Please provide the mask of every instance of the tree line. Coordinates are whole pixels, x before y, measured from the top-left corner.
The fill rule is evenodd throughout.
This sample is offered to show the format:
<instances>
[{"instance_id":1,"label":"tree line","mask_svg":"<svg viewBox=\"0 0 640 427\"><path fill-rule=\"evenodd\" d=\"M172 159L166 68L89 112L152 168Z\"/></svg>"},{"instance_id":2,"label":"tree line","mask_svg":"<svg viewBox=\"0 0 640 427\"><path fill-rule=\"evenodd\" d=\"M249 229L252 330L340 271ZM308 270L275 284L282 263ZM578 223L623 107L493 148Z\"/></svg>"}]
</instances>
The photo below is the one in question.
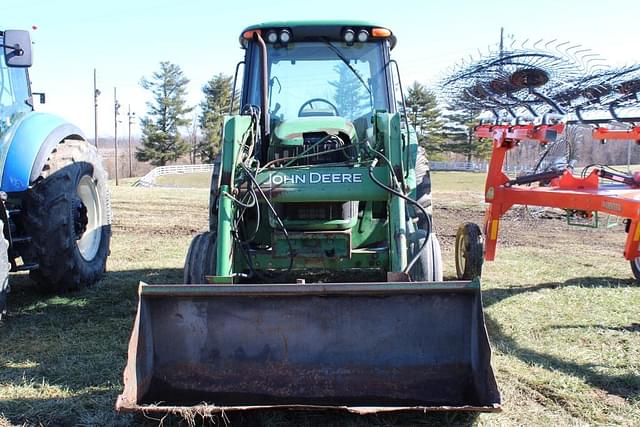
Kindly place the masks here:
<instances>
[{"instance_id":1,"label":"tree line","mask_svg":"<svg viewBox=\"0 0 640 427\"><path fill-rule=\"evenodd\" d=\"M200 111L196 119L191 121L188 117L195 107L189 106L186 99L189 80L184 74L180 66L164 60L150 78L142 77L140 85L152 93L152 99L147 104L147 114L141 121L142 134L141 145L137 150L136 157L139 161L148 162L156 166L163 166L190 153L194 161L196 156L204 163L211 163L220 150L224 116L230 113L232 94L232 77L224 74L214 75L202 88L203 98L199 105ZM443 158L447 152L463 155L467 161L487 158L492 150L488 141L480 141L473 137L473 128L475 124L475 116L472 112L441 110L438 105L435 94L418 82L414 82L408 89L406 99L406 115L416 132L419 144L424 146L431 159ZM191 142L180 131L189 128Z\"/></svg>"}]
</instances>

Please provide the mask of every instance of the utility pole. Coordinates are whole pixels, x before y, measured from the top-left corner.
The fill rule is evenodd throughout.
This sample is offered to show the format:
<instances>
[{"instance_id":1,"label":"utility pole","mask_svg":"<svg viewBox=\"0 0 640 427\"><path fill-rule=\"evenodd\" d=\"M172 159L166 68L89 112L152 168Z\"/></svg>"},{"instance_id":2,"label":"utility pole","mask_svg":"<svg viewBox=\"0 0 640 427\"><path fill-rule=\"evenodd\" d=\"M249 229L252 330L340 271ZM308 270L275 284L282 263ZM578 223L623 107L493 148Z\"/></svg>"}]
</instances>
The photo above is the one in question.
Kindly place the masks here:
<instances>
[{"instance_id":1,"label":"utility pole","mask_svg":"<svg viewBox=\"0 0 640 427\"><path fill-rule=\"evenodd\" d=\"M191 159L191 164L195 164L196 159L197 137L197 119L195 114L194 114L192 122L191 137L192 142Z\"/></svg>"},{"instance_id":2,"label":"utility pole","mask_svg":"<svg viewBox=\"0 0 640 427\"><path fill-rule=\"evenodd\" d=\"M116 186L118 186L118 161L117 140L117 128L119 111L120 105L117 99L117 90L114 86L114 149L115 157L114 155L115 163L115 178Z\"/></svg>"},{"instance_id":3,"label":"utility pole","mask_svg":"<svg viewBox=\"0 0 640 427\"><path fill-rule=\"evenodd\" d=\"M127 112L128 120L128 143L129 165L129 176L131 179L132 175L132 161L131 140L131 126L135 117L135 112L131 113L130 103L128 106L128 114Z\"/></svg>"},{"instance_id":4,"label":"utility pole","mask_svg":"<svg viewBox=\"0 0 640 427\"><path fill-rule=\"evenodd\" d=\"M93 72L94 94L94 144L97 150L98 146L98 97L102 92L97 88L97 84L96 69L94 68Z\"/></svg>"}]
</instances>

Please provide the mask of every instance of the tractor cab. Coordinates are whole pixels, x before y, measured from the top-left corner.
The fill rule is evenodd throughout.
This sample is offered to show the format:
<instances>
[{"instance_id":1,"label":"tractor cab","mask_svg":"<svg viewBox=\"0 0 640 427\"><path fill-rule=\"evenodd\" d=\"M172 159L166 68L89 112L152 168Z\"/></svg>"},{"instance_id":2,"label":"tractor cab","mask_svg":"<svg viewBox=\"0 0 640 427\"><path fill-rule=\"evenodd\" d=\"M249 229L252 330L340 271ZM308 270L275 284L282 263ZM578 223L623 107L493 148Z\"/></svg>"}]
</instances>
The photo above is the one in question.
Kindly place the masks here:
<instances>
[{"instance_id":1,"label":"tractor cab","mask_svg":"<svg viewBox=\"0 0 640 427\"><path fill-rule=\"evenodd\" d=\"M290 154L290 148L297 141L307 146L325 135L339 135L343 143L354 143L369 138L372 133L372 118L376 110L395 111L392 74L389 65L389 51L395 44L395 39L390 30L367 23L357 22L336 24L321 22L315 24L289 23L267 23L249 27L242 32L240 39L242 47L246 49L244 82L241 97L241 106L252 105L258 106L265 112L266 132L271 148L265 152L270 160L284 154L283 150ZM279 149L282 144L289 147Z\"/></svg>"}]
</instances>

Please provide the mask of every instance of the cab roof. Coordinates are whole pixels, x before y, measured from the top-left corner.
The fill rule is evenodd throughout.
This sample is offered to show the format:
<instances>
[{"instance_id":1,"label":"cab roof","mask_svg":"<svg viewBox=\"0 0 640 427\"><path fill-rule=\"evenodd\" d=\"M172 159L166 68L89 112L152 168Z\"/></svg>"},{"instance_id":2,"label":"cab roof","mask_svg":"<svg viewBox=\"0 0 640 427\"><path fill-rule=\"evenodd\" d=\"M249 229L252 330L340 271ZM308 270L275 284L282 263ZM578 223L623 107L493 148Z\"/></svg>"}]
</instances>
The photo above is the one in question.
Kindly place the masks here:
<instances>
[{"instance_id":1,"label":"cab roof","mask_svg":"<svg viewBox=\"0 0 640 427\"><path fill-rule=\"evenodd\" d=\"M366 30L371 34L371 29L376 28L388 29L386 27L370 21L360 20L309 20L305 21L295 20L291 21L273 21L255 24L247 27L241 32L240 37L241 44L244 48L243 39L243 35L249 31L259 30L263 34L270 30L277 30L288 29L292 35L292 41L323 37L335 40L342 40L342 35L345 29L351 29L355 31ZM395 47L397 41L395 35L391 32L387 38L390 43L390 48Z\"/></svg>"}]
</instances>

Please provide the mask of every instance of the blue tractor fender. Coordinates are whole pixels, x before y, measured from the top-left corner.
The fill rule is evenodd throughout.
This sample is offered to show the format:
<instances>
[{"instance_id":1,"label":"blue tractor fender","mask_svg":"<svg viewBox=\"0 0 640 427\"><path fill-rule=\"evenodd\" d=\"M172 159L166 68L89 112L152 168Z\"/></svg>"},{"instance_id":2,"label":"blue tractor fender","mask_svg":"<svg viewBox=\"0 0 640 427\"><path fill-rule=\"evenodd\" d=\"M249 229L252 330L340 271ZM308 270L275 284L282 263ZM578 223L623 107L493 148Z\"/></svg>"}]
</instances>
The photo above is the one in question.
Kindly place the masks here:
<instances>
[{"instance_id":1,"label":"blue tractor fender","mask_svg":"<svg viewBox=\"0 0 640 427\"><path fill-rule=\"evenodd\" d=\"M2 142L3 147L2 154L6 154L4 161L2 179L0 190L8 193L27 190L31 184L38 178L50 154L60 142L66 139L85 140L83 133L78 127L57 116L47 113L31 112L21 118L5 136L6 140Z\"/></svg>"}]
</instances>

